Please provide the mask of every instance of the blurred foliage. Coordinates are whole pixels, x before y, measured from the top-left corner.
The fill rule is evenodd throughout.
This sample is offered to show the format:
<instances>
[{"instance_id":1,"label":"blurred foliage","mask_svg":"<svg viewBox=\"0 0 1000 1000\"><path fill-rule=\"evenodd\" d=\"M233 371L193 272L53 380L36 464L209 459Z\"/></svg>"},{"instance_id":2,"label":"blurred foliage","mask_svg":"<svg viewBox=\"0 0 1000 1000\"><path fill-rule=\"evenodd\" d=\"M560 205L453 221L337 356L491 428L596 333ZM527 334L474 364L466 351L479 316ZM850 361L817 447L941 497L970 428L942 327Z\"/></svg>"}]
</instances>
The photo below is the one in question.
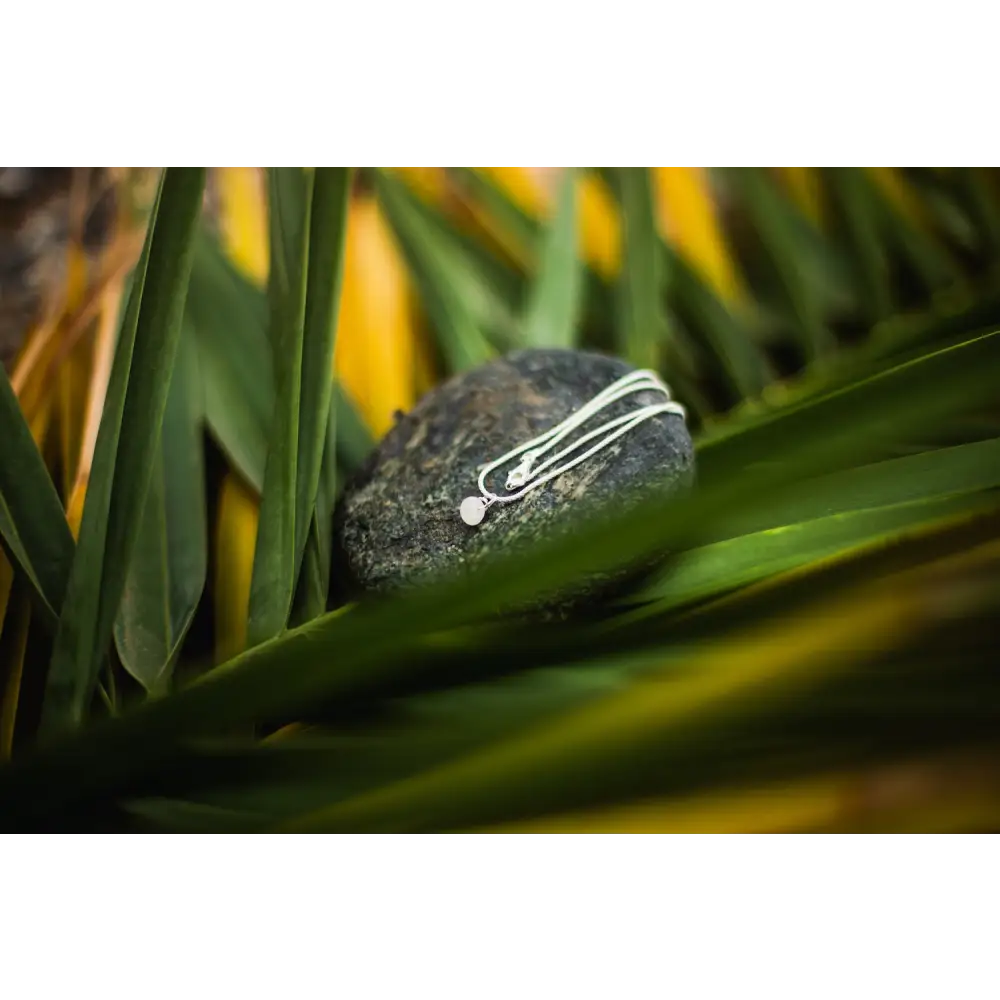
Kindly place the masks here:
<instances>
[{"instance_id":1,"label":"blurred foliage","mask_svg":"<svg viewBox=\"0 0 1000 1000\"><path fill-rule=\"evenodd\" d=\"M0 175L0 240L17 249L42 210L68 220L50 251L56 276L21 329L0 331L16 351L0 390L0 818L4 829L249 830L994 830L1000 823L1000 680L993 636L999 601L1000 177L986 169L585 169L201 170L111 171L115 209L98 234L87 222L108 185ZM567 538L394 598L345 606L330 560L331 511L345 482L396 418L439 380L520 346L583 347L657 367L689 410L700 476L694 495L604 514ZM498 608L568 586L583 573L643 565L633 588L595 619L542 624L496 614Z\"/></svg>"}]
</instances>

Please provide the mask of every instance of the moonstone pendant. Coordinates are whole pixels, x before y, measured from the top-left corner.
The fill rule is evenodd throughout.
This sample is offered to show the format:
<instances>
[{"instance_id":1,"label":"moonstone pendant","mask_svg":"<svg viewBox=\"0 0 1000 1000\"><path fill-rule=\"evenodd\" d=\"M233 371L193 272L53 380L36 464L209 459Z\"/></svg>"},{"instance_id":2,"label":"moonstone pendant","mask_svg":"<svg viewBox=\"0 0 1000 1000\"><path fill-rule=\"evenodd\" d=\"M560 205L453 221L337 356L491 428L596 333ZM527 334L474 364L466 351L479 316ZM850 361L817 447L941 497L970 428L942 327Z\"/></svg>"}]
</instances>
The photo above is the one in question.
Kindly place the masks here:
<instances>
[{"instance_id":1,"label":"moonstone pendant","mask_svg":"<svg viewBox=\"0 0 1000 1000\"><path fill-rule=\"evenodd\" d=\"M478 525L483 520L485 513L485 504L484 499L480 496L471 496L464 499L460 506L460 514L462 519L467 525L474 526Z\"/></svg>"}]
</instances>

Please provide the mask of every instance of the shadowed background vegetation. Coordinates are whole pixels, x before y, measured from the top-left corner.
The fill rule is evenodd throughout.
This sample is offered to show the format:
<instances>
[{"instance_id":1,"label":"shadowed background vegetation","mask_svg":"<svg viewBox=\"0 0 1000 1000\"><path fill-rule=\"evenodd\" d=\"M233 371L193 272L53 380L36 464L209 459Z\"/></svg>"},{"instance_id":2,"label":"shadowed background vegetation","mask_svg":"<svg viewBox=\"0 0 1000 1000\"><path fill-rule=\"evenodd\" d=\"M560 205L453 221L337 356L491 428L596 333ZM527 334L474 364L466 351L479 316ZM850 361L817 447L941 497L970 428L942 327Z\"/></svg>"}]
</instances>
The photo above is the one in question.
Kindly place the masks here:
<instances>
[{"instance_id":1,"label":"shadowed background vegetation","mask_svg":"<svg viewBox=\"0 0 1000 1000\"><path fill-rule=\"evenodd\" d=\"M995 654L1000 508L1000 178L982 169L590 169L2 170L0 193L0 531L0 826L11 829L420 831L425 830L994 830L1000 821L1000 678ZM695 493L582 522L573 537L397 597L347 604L331 561L331 517L339 492L395 418L443 378L522 346L587 347L659 370L688 410L699 466ZM496 609L565 587L584 574L649 563L657 567L595 617L545 624L495 614Z\"/></svg>"}]
</instances>

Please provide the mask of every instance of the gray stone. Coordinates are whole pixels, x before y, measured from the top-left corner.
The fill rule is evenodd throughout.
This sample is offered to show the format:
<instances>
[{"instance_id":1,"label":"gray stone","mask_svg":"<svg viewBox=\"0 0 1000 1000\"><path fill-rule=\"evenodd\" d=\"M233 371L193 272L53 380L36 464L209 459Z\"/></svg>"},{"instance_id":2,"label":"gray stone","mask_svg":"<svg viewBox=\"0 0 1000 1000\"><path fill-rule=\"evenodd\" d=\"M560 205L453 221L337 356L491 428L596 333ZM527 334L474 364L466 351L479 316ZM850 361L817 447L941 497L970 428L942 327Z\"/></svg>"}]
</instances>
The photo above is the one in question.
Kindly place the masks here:
<instances>
[{"instance_id":1,"label":"gray stone","mask_svg":"<svg viewBox=\"0 0 1000 1000\"><path fill-rule=\"evenodd\" d=\"M653 489L680 489L693 481L694 461L692 441L681 416L666 413L649 419L584 462L514 502L492 505L478 527L465 525L458 514L463 498L478 495L479 468L561 421L633 367L620 359L567 349L522 351L459 375L429 393L390 430L362 470L346 487L335 516L336 571L351 596L402 589L460 568L469 568L497 551L541 539L571 527L574 516L613 502L617 510ZM663 402L658 392L638 392L609 406L579 433L643 405ZM607 581L590 580L564 607L606 592ZM489 487L502 495L506 466L491 475Z\"/></svg>"}]
</instances>

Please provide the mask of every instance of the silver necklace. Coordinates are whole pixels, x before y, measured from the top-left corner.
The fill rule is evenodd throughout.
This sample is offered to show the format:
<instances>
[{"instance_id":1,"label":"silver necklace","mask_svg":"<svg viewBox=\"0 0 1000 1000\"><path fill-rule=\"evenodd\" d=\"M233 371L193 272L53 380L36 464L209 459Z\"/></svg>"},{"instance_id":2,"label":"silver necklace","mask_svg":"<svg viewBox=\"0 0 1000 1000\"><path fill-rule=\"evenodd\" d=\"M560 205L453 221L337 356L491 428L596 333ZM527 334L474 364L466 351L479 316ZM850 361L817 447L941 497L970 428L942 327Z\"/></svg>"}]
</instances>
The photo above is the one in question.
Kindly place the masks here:
<instances>
[{"instance_id":1,"label":"silver necklace","mask_svg":"<svg viewBox=\"0 0 1000 1000\"><path fill-rule=\"evenodd\" d=\"M685 418L685 408L672 400L669 388L654 371L643 370L630 373L606 388L556 426L482 467L478 479L480 495L464 498L459 509L460 517L467 525L476 526L483 520L486 510L495 503L508 503L519 499L527 493L580 464L646 420L663 413L673 413ZM657 391L665 396L665 402L645 406L603 424L579 438L538 465L538 461L575 430L616 401L632 393L641 391ZM498 467L519 458L518 464L509 470L505 486L507 495L492 493L486 486L486 477ZM573 454L596 437L601 439L581 454Z\"/></svg>"}]
</instances>

